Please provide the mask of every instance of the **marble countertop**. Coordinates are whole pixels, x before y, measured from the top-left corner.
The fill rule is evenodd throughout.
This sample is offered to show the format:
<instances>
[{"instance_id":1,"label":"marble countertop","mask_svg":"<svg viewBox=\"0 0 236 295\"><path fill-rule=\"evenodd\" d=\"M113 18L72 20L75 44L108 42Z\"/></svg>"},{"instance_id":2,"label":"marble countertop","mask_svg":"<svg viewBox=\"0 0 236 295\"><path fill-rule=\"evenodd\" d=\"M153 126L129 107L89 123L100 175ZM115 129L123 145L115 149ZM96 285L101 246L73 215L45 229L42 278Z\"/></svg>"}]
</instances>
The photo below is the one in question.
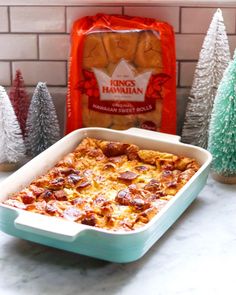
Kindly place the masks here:
<instances>
[{"instance_id":1,"label":"marble countertop","mask_svg":"<svg viewBox=\"0 0 236 295\"><path fill-rule=\"evenodd\" d=\"M223 185L209 178L207 184L197 198L179 219L149 251L145 256L138 261L126 264L115 264L51 248L15 238L0 232L0 294L5 295L72 295L76 294L83 295L137 295L141 294L156 295L230 295L236 294L235 274L236 266L236 185ZM1 173L0 181L8 174Z\"/></svg>"}]
</instances>

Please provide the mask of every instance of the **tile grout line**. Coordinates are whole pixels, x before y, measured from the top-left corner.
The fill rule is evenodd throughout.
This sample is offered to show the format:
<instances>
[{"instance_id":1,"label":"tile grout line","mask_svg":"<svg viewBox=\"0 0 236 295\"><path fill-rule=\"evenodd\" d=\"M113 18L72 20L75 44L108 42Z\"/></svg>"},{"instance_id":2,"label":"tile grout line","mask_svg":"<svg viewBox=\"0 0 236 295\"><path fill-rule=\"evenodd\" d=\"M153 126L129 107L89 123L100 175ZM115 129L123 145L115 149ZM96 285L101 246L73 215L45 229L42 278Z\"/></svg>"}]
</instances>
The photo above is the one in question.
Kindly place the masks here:
<instances>
[{"instance_id":1,"label":"tile grout line","mask_svg":"<svg viewBox=\"0 0 236 295\"><path fill-rule=\"evenodd\" d=\"M236 33L236 8L234 8L234 15L235 19L234 30L235 35Z\"/></svg>"},{"instance_id":2,"label":"tile grout line","mask_svg":"<svg viewBox=\"0 0 236 295\"><path fill-rule=\"evenodd\" d=\"M36 40L37 46L36 44L37 48L37 59L39 62L40 58L40 54L39 41L39 34L37 34L36 36Z\"/></svg>"},{"instance_id":3,"label":"tile grout line","mask_svg":"<svg viewBox=\"0 0 236 295\"><path fill-rule=\"evenodd\" d=\"M0 59L0 62L12 62L10 61L17 62L27 62L25 63L32 62L49 62L58 63L67 62L67 60L65 59L60 60L46 59L40 59L42 60L34 59Z\"/></svg>"},{"instance_id":4,"label":"tile grout line","mask_svg":"<svg viewBox=\"0 0 236 295\"><path fill-rule=\"evenodd\" d=\"M67 6L64 6L64 20L65 24L64 25L64 30L66 34L67 32Z\"/></svg>"},{"instance_id":5,"label":"tile grout line","mask_svg":"<svg viewBox=\"0 0 236 295\"><path fill-rule=\"evenodd\" d=\"M180 86L180 75L181 71L180 70L181 64L178 60L178 75L177 88Z\"/></svg>"},{"instance_id":6,"label":"tile grout line","mask_svg":"<svg viewBox=\"0 0 236 295\"><path fill-rule=\"evenodd\" d=\"M0 32L2 36L3 35L10 35L8 34L15 35L32 35L36 34L53 35L68 35L70 34L62 31L63 32L50 32L34 31L30 32L22 31L11 31L9 32Z\"/></svg>"},{"instance_id":7,"label":"tile grout line","mask_svg":"<svg viewBox=\"0 0 236 295\"><path fill-rule=\"evenodd\" d=\"M179 34L182 34L182 8L180 5L179 10Z\"/></svg>"},{"instance_id":8,"label":"tile grout line","mask_svg":"<svg viewBox=\"0 0 236 295\"><path fill-rule=\"evenodd\" d=\"M183 63L179 62L179 74L178 79L179 79L178 83L178 87L181 87L182 77L183 79L182 75L183 77L182 72L182 64Z\"/></svg>"},{"instance_id":9,"label":"tile grout line","mask_svg":"<svg viewBox=\"0 0 236 295\"><path fill-rule=\"evenodd\" d=\"M178 30L181 35L182 16L182 11L180 6L179 8L179 30ZM180 62L176 59L178 66L178 77L177 75L178 79L177 84L177 88L179 87L180 83L180 66L181 66ZM177 52L176 53L177 55Z\"/></svg>"},{"instance_id":10,"label":"tile grout line","mask_svg":"<svg viewBox=\"0 0 236 295\"><path fill-rule=\"evenodd\" d=\"M65 80L65 84L66 86L64 87L67 87L68 79L68 62L65 62L65 77L66 75Z\"/></svg>"},{"instance_id":11,"label":"tile grout line","mask_svg":"<svg viewBox=\"0 0 236 295\"><path fill-rule=\"evenodd\" d=\"M12 32L11 31L11 27L10 14L10 6L8 6L7 9L8 25L8 33Z\"/></svg>"},{"instance_id":12,"label":"tile grout line","mask_svg":"<svg viewBox=\"0 0 236 295\"><path fill-rule=\"evenodd\" d=\"M10 62L10 83L12 86L13 78L13 64L11 60Z\"/></svg>"}]
</instances>

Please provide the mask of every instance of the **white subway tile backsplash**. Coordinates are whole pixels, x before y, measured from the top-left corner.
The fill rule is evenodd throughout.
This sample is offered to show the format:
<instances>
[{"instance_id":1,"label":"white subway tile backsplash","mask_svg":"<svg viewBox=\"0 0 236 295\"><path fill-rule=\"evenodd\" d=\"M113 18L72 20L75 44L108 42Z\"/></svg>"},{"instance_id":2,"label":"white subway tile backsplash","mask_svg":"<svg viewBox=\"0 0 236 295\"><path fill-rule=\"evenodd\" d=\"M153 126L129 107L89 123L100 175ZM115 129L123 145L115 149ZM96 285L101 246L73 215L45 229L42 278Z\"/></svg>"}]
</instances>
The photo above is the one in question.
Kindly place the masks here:
<instances>
[{"instance_id":1,"label":"white subway tile backsplash","mask_svg":"<svg viewBox=\"0 0 236 295\"><path fill-rule=\"evenodd\" d=\"M190 90L189 88L177 88L177 134L181 135L183 123L184 123L186 106L187 106L187 102Z\"/></svg>"},{"instance_id":2,"label":"white subway tile backsplash","mask_svg":"<svg viewBox=\"0 0 236 295\"><path fill-rule=\"evenodd\" d=\"M205 35L183 34L177 34L176 37L176 58L179 60L198 60L200 51L202 46Z\"/></svg>"},{"instance_id":3,"label":"white subway tile backsplash","mask_svg":"<svg viewBox=\"0 0 236 295\"><path fill-rule=\"evenodd\" d=\"M180 65L180 86L183 87L190 87L192 86L193 78L196 67L197 62L181 62Z\"/></svg>"},{"instance_id":4,"label":"white subway tile backsplash","mask_svg":"<svg viewBox=\"0 0 236 295\"><path fill-rule=\"evenodd\" d=\"M8 14L7 7L0 7L0 32L7 32L9 28L8 25Z\"/></svg>"},{"instance_id":5,"label":"white subway tile backsplash","mask_svg":"<svg viewBox=\"0 0 236 295\"><path fill-rule=\"evenodd\" d=\"M88 15L94 15L98 13L117 14L122 14L145 17L149 17L168 22L173 26L176 33L176 60L177 109L178 133L180 135L184 119L187 100L193 80L194 73L202 44L213 15L217 8L212 5L205 7L200 5L192 6L187 4L182 6L177 4L169 6L163 2L162 6L147 4L131 4L127 6L123 3L123 8L119 3L113 6L97 5L80 6L79 0L77 6L64 6L52 4L48 0L48 6L35 4L23 6L12 6L8 3L4 6L0 6L0 85L6 86L10 86L16 70L21 69L26 86L31 86L31 95L38 81L46 81L55 103L60 123L63 129L65 109L65 105L67 85L67 73L70 39L69 35L72 25L75 20ZM227 31L232 55L236 46L236 6L229 7L225 6L222 10Z\"/></svg>"},{"instance_id":6,"label":"white subway tile backsplash","mask_svg":"<svg viewBox=\"0 0 236 295\"><path fill-rule=\"evenodd\" d=\"M11 84L10 69L10 63L8 62L0 62L0 85L5 86L9 86Z\"/></svg>"},{"instance_id":7,"label":"white subway tile backsplash","mask_svg":"<svg viewBox=\"0 0 236 295\"><path fill-rule=\"evenodd\" d=\"M25 84L28 85L35 85L40 81L45 82L49 85L55 86L60 85L66 85L66 62L54 61L25 61L23 62L13 62L13 73L18 69L20 69L24 78Z\"/></svg>"},{"instance_id":8,"label":"white subway tile backsplash","mask_svg":"<svg viewBox=\"0 0 236 295\"><path fill-rule=\"evenodd\" d=\"M122 7L117 6L113 7L109 7L103 6L93 7L89 6L87 7L67 7L67 13L66 11L67 17L67 32L70 32L72 28L73 22L80 18L84 17L85 16L89 16L94 15L98 13L115 14L122 14Z\"/></svg>"},{"instance_id":9,"label":"white subway tile backsplash","mask_svg":"<svg viewBox=\"0 0 236 295\"><path fill-rule=\"evenodd\" d=\"M0 59L6 60L15 59L23 59L21 60L33 59L37 58L37 38L35 35L25 34L0 34Z\"/></svg>"},{"instance_id":10,"label":"white subway tile backsplash","mask_svg":"<svg viewBox=\"0 0 236 295\"><path fill-rule=\"evenodd\" d=\"M139 16L144 17L148 17L156 19L167 22L173 26L176 33L177 32L179 31L179 7L162 7L156 6L158 7L151 7L145 6L141 7L137 6L128 7L125 7L124 13L127 15Z\"/></svg>"},{"instance_id":11,"label":"white subway tile backsplash","mask_svg":"<svg viewBox=\"0 0 236 295\"><path fill-rule=\"evenodd\" d=\"M40 35L39 38L39 58L45 60L67 60L69 55L69 51L70 39L69 35L56 35L50 34L48 35Z\"/></svg>"},{"instance_id":12,"label":"white subway tile backsplash","mask_svg":"<svg viewBox=\"0 0 236 295\"><path fill-rule=\"evenodd\" d=\"M10 11L11 29L12 32L65 32L65 7L48 7L10 7Z\"/></svg>"},{"instance_id":13,"label":"white subway tile backsplash","mask_svg":"<svg viewBox=\"0 0 236 295\"><path fill-rule=\"evenodd\" d=\"M182 8L182 17L181 32L184 33L206 33L211 22L213 15L216 11L216 8ZM225 8L222 9L222 10L224 21L228 35L230 33L235 33L235 26L236 18L235 9Z\"/></svg>"},{"instance_id":14,"label":"white subway tile backsplash","mask_svg":"<svg viewBox=\"0 0 236 295\"><path fill-rule=\"evenodd\" d=\"M236 49L236 35L230 35L232 36L228 36L230 49L231 55L233 57L235 49Z\"/></svg>"}]
</instances>

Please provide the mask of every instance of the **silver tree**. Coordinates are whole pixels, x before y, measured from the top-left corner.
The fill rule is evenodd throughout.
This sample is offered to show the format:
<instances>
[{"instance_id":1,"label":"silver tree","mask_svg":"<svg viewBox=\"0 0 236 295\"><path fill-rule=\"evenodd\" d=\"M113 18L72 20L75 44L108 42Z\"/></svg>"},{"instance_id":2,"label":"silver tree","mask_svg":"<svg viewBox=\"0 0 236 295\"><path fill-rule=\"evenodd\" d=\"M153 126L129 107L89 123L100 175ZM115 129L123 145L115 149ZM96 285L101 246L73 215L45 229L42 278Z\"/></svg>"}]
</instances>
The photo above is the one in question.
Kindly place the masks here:
<instances>
[{"instance_id":1,"label":"silver tree","mask_svg":"<svg viewBox=\"0 0 236 295\"><path fill-rule=\"evenodd\" d=\"M25 147L20 127L12 105L8 96L4 88L0 85L0 163L18 163L24 158L25 154Z\"/></svg>"},{"instance_id":2,"label":"silver tree","mask_svg":"<svg viewBox=\"0 0 236 295\"><path fill-rule=\"evenodd\" d=\"M39 82L34 92L29 109L29 111L26 126L26 132L27 136L25 142L26 142L27 152L30 156L35 156L42 152L54 143L60 138L60 132L59 125L54 105L50 94L47 88L46 83Z\"/></svg>"},{"instance_id":3,"label":"silver tree","mask_svg":"<svg viewBox=\"0 0 236 295\"><path fill-rule=\"evenodd\" d=\"M219 8L214 15L203 44L199 57L194 76L193 83L188 99L184 124L182 134L182 141L188 143L206 148L208 143L208 132L210 119L213 106L214 100L219 83L227 66L228 66L230 59L230 53L227 35L226 34L222 13Z\"/></svg>"}]
</instances>

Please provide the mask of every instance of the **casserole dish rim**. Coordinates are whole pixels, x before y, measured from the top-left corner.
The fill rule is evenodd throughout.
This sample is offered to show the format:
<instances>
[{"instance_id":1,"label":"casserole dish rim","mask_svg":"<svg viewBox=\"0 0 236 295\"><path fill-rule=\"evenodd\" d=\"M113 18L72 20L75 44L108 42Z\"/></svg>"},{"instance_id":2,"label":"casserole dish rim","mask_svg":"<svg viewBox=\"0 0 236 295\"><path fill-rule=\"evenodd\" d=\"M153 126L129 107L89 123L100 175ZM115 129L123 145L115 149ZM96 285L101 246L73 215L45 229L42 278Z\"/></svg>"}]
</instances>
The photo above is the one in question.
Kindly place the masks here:
<instances>
[{"instance_id":1,"label":"casserole dish rim","mask_svg":"<svg viewBox=\"0 0 236 295\"><path fill-rule=\"evenodd\" d=\"M21 169L34 164L38 159L43 158L47 155L48 151L62 144L71 138L81 133L82 137L78 140L77 145L81 142L81 140L87 136L85 131L97 131L101 133L105 131L106 132L120 135L125 134L132 139L132 138L149 140L155 143L162 142L168 144L176 144L197 150L205 154L207 159L204 162L199 169L178 192L174 195L172 199L168 201L162 209L158 212L155 215L148 223L134 230L129 231L117 230L117 231L81 224L58 217L42 215L38 213L31 212L10 206L2 203L2 198L0 198L0 206L12 210L16 212L15 225L17 228L17 219L26 217L28 219L32 218L37 219L38 214L39 215L38 219L43 219L47 222L52 221L52 217L54 217L54 223L69 225L76 229L77 227L77 233L73 235L75 239L81 232L88 231L94 231L103 233L107 235L134 235L145 231L152 227L154 223L166 213L170 207L175 205L175 203L188 188L209 165L212 158L210 153L202 148L183 143L178 141L180 138L179 136L149 131L137 128L132 128L121 131L97 127L91 127L87 128L82 128L74 131L65 136L52 146L30 161L21 168L0 183L0 187L16 176L21 173ZM38 173L41 175L50 169L45 167L44 172ZM28 181L30 182L36 177L33 177ZM49 230L47 233L55 233ZM117 141L123 142L119 138ZM74 150L71 150L66 153L72 152ZM56 159L55 163L59 162ZM57 156L56 154L54 160L55 160Z\"/></svg>"}]
</instances>

